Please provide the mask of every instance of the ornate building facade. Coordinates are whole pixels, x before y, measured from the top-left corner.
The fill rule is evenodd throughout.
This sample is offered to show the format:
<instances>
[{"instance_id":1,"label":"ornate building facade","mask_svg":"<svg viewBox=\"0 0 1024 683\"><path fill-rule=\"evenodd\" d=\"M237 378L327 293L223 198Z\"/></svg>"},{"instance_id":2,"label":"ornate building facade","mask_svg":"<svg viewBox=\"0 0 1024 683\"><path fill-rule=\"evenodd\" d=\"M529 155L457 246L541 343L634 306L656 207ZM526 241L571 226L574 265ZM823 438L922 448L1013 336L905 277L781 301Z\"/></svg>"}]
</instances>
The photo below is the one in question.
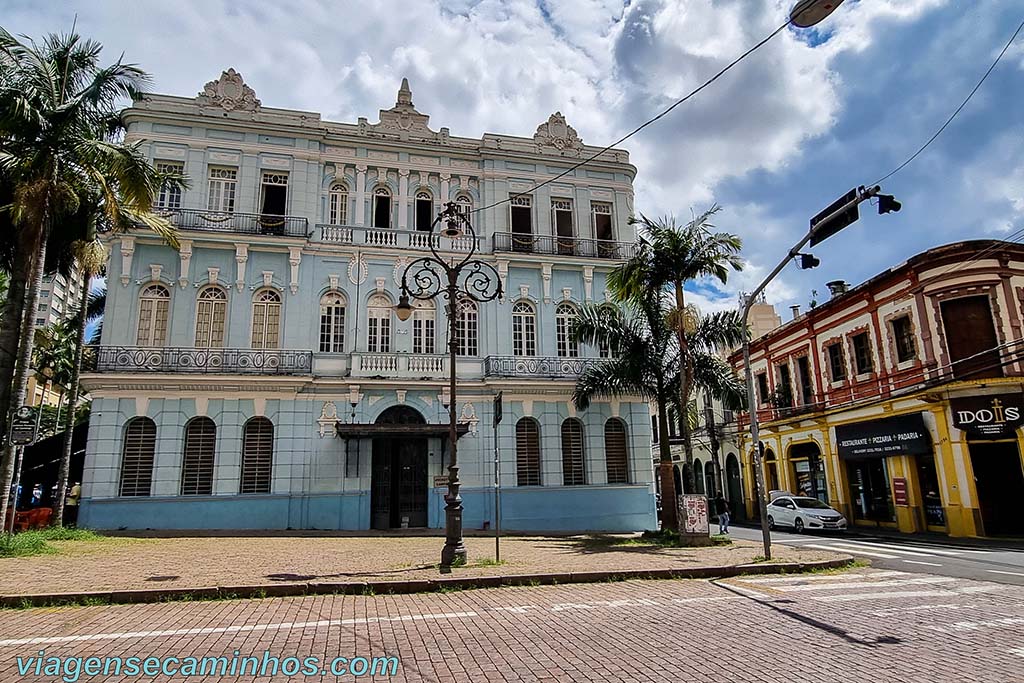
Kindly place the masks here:
<instances>
[{"instance_id":1,"label":"ornate building facade","mask_svg":"<svg viewBox=\"0 0 1024 683\"><path fill-rule=\"evenodd\" d=\"M488 134L473 140L430 128L404 80L394 107L380 111L379 122L329 123L314 113L265 107L239 74L229 69L194 98L151 94L125 112L130 135L157 166L189 177L188 189L164 188L157 207L181 232L178 252L144 231L111 238L106 318L94 368L83 381L94 398L79 523L96 528L368 529L442 526L446 470L448 309L421 302L409 320L401 323L394 312L404 267L435 244L443 254L461 255L473 248L498 271L506 294L502 301L458 305L457 407L461 434L458 451L467 529L495 524L493 397L503 391L503 420L497 429L503 528L523 530L635 530L656 527L647 405L641 400L600 401L577 413L570 399L576 375L602 351L573 343L566 331L578 307L605 301L605 273L630 254L633 168L624 150L612 150L544 188L535 185L600 149L585 145L559 112L540 125L532 138ZM445 202L453 202L470 217L478 237L447 240L428 231Z\"/></svg>"}]
</instances>

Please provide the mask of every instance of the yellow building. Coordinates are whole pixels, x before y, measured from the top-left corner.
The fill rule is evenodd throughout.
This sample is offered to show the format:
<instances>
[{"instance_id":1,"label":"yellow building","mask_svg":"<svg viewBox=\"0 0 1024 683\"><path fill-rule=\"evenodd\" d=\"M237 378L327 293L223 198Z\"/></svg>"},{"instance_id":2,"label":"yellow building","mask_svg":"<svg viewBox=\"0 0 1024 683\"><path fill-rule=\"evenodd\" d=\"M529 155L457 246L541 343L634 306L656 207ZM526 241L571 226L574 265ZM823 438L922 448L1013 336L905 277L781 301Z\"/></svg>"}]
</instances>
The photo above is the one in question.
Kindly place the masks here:
<instances>
[{"instance_id":1,"label":"yellow building","mask_svg":"<svg viewBox=\"0 0 1024 683\"><path fill-rule=\"evenodd\" d=\"M751 351L765 459L766 487L817 497L843 512L853 525L888 527L907 532L936 531L955 536L1024 535L1024 463L1020 429L1024 408L1024 345L1021 310L1024 305L1024 246L998 241L970 241L930 249L850 290L836 282L832 299L752 342ZM749 434L742 442L745 497L749 514L757 513ZM742 357L737 352L729 360L742 373Z\"/></svg>"}]
</instances>

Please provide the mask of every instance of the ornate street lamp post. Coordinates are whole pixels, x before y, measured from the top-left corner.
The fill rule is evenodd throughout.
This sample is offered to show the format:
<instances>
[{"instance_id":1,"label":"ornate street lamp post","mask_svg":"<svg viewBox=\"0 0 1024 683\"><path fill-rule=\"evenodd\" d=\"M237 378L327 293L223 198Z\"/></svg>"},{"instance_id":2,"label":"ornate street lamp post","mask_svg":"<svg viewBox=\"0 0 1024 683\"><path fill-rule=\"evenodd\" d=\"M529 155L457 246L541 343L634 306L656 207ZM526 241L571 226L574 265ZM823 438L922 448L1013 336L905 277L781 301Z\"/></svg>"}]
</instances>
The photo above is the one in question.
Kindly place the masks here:
<instances>
[{"instance_id":1,"label":"ornate street lamp post","mask_svg":"<svg viewBox=\"0 0 1024 683\"><path fill-rule=\"evenodd\" d=\"M447 202L431 226L428 238L431 255L416 259L407 266L402 275L400 299L395 311L400 321L407 321L414 311L409 299L432 300L442 294L447 301L449 362L449 444L450 452L448 486L445 509L446 540L441 555L441 569L446 570L466 562L466 551L463 540L462 525L462 501L459 490L457 451L457 421L456 362L459 342L458 331L458 319L461 303L468 301L482 303L501 297L503 293L500 276L495 268L489 264L474 258L477 244L476 234L466 215L452 202ZM440 236L452 240L452 254L444 257L438 251ZM464 247L465 256L456 253ZM440 225L438 233L433 232Z\"/></svg>"}]
</instances>

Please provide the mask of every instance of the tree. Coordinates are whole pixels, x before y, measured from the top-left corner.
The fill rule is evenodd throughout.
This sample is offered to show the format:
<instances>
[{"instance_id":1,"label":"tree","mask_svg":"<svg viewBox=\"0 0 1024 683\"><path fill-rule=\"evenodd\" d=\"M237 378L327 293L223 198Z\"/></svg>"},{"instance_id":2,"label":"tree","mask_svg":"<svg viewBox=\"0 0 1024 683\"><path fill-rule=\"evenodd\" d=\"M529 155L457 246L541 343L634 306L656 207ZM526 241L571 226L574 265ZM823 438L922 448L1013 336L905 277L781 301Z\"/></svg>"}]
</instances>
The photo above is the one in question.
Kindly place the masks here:
<instances>
[{"instance_id":1,"label":"tree","mask_svg":"<svg viewBox=\"0 0 1024 683\"><path fill-rule=\"evenodd\" d=\"M34 309L51 239L66 245L86 237L98 211L110 229L124 231L143 224L176 244L171 224L149 211L157 192L167 176L154 170L135 145L119 142L123 127L118 111L119 101L140 96L149 77L137 66L120 62L104 68L99 67L100 44L73 33L48 36L41 44L23 43L0 27L0 198L10 198L2 204L3 221L14 228L3 235L10 246L11 281L0 327L0 419L6 420L12 406L24 403L33 344L34 316L23 313ZM13 474L13 448L6 448L0 468L0 490L9 492ZM0 528L5 521L7 505L0 505Z\"/></svg>"},{"instance_id":2,"label":"tree","mask_svg":"<svg viewBox=\"0 0 1024 683\"><path fill-rule=\"evenodd\" d=\"M628 299L647 289L666 292L673 297L676 311L686 311L685 289L686 283L708 276L726 284L730 270L741 271L743 263L739 256L742 244L740 238L730 233L716 232L710 218L721 209L714 205L681 227L671 217L652 220L642 214L634 223L640 225L640 235L635 256L609 274L608 285L618 300ZM693 357L687 344L686 314L677 314L673 320L680 352L679 383L680 405L688 405L693 388L694 372ZM686 488L691 491L695 489L692 470L693 458L691 427L680 412L679 427L684 446Z\"/></svg>"}]
</instances>

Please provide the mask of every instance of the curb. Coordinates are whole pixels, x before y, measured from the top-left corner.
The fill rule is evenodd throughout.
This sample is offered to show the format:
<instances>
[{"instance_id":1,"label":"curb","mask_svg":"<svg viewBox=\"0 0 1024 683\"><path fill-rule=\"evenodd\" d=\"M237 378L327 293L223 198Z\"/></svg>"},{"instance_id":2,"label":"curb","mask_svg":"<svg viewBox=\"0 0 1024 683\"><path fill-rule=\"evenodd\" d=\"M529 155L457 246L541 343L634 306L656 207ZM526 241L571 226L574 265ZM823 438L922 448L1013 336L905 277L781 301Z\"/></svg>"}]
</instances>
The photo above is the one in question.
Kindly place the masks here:
<instances>
[{"instance_id":1,"label":"curb","mask_svg":"<svg viewBox=\"0 0 1024 683\"><path fill-rule=\"evenodd\" d=\"M768 564L749 564L683 569L664 569L521 574L456 578L421 579L401 581L314 582L212 586L188 588L140 589L13 595L0 595L0 607L14 608L85 605L94 604L135 604L197 599L204 600L310 596L315 595L361 595L421 593L484 588L592 583L610 581L676 579L704 579L733 577L738 575L797 573L819 570L845 568L855 561L853 557L846 556L830 560Z\"/></svg>"}]
</instances>

